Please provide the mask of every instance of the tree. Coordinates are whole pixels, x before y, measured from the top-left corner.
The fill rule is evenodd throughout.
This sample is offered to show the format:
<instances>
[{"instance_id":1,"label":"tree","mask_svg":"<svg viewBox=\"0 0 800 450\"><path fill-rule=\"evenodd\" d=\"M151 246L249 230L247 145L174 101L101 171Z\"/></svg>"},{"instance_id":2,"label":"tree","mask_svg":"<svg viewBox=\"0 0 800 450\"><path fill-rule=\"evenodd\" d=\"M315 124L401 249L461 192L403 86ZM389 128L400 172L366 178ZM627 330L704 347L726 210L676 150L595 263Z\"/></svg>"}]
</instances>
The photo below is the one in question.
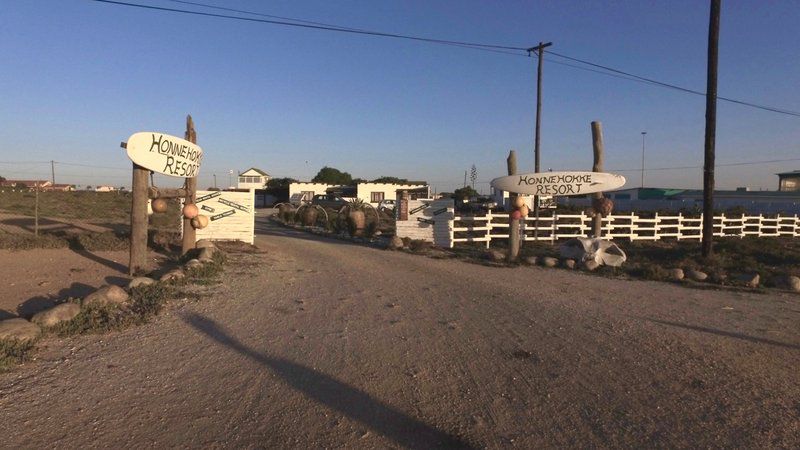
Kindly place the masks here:
<instances>
[{"instance_id":1,"label":"tree","mask_svg":"<svg viewBox=\"0 0 800 450\"><path fill-rule=\"evenodd\" d=\"M470 186L467 186L462 188L456 189L453 194L454 199L468 199L472 197L477 197L479 194L475 189Z\"/></svg>"},{"instance_id":2,"label":"tree","mask_svg":"<svg viewBox=\"0 0 800 450\"><path fill-rule=\"evenodd\" d=\"M16 182L14 185L15 189L23 190L28 189L28 187L25 183L21 182Z\"/></svg>"},{"instance_id":3,"label":"tree","mask_svg":"<svg viewBox=\"0 0 800 450\"><path fill-rule=\"evenodd\" d=\"M478 174L475 164L473 164L471 168L470 179L472 183L472 187L474 191L474 189Z\"/></svg>"},{"instance_id":4,"label":"tree","mask_svg":"<svg viewBox=\"0 0 800 450\"><path fill-rule=\"evenodd\" d=\"M6 178L2 176L0 176L0 182L5 182L6 180Z\"/></svg>"},{"instance_id":5,"label":"tree","mask_svg":"<svg viewBox=\"0 0 800 450\"><path fill-rule=\"evenodd\" d=\"M407 179L390 176L383 176L376 179L372 180L373 183L378 183L399 184L408 184L409 182Z\"/></svg>"},{"instance_id":6,"label":"tree","mask_svg":"<svg viewBox=\"0 0 800 450\"><path fill-rule=\"evenodd\" d=\"M331 167L324 166L311 181L313 182L340 185L351 185L353 181L352 177L350 174Z\"/></svg>"},{"instance_id":7,"label":"tree","mask_svg":"<svg viewBox=\"0 0 800 450\"><path fill-rule=\"evenodd\" d=\"M267 183L266 189L271 190L288 190L290 184L298 181L292 178L271 178Z\"/></svg>"}]
</instances>

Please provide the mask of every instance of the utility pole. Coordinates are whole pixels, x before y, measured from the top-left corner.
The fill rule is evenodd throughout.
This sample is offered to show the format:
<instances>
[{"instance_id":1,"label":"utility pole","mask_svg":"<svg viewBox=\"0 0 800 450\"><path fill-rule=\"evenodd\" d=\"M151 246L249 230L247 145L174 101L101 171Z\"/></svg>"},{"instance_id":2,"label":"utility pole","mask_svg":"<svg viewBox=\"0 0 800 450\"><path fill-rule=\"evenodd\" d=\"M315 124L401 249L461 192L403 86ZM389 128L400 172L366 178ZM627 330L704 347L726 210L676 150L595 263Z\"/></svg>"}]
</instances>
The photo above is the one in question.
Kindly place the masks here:
<instances>
[{"instance_id":1,"label":"utility pole","mask_svg":"<svg viewBox=\"0 0 800 450\"><path fill-rule=\"evenodd\" d=\"M707 79L704 154L704 180L702 238L702 254L704 258L710 257L713 252L713 225L714 221L713 212L715 156L716 112L719 33L721 0L711 0L708 41Z\"/></svg>"},{"instance_id":2,"label":"utility pole","mask_svg":"<svg viewBox=\"0 0 800 450\"><path fill-rule=\"evenodd\" d=\"M467 184L467 171L465 170L464 178L464 182L463 187L466 188Z\"/></svg>"},{"instance_id":3,"label":"utility pole","mask_svg":"<svg viewBox=\"0 0 800 450\"><path fill-rule=\"evenodd\" d=\"M216 174L213 174L214 184L214 188L217 189L217 181Z\"/></svg>"},{"instance_id":4,"label":"utility pole","mask_svg":"<svg viewBox=\"0 0 800 450\"><path fill-rule=\"evenodd\" d=\"M55 177L54 166L54 162L55 161L51 160L51 182L54 186L55 184Z\"/></svg>"},{"instance_id":5,"label":"utility pole","mask_svg":"<svg viewBox=\"0 0 800 450\"><path fill-rule=\"evenodd\" d=\"M540 170L540 137L541 115L541 101L543 62L543 56L544 48L551 46L553 42L544 43L540 42L538 46L527 49L529 55L533 52L537 52L538 61L537 74L536 120L535 125L535 143L534 148L535 166L534 171L538 173ZM534 197L534 212L535 218L534 235L534 239L538 241L539 201L538 195Z\"/></svg>"},{"instance_id":6,"label":"utility pole","mask_svg":"<svg viewBox=\"0 0 800 450\"><path fill-rule=\"evenodd\" d=\"M642 168L641 171L641 188L644 188L644 184L645 164L645 137L647 133L646 131L642 131L641 133L642 137L642 159L641 164Z\"/></svg>"}]
</instances>

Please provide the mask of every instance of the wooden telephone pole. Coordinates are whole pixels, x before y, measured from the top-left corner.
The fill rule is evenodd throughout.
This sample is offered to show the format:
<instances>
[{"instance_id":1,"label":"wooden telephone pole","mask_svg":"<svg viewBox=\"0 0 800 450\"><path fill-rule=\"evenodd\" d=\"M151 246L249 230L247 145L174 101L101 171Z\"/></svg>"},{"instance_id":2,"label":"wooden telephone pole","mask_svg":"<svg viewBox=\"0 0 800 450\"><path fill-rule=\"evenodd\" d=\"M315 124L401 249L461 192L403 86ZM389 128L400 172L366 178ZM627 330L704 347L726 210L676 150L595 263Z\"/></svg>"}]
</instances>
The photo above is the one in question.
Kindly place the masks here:
<instances>
[{"instance_id":1,"label":"wooden telephone pole","mask_svg":"<svg viewBox=\"0 0 800 450\"><path fill-rule=\"evenodd\" d=\"M541 106L543 63L543 56L544 48L551 46L553 42L544 43L540 42L538 46L527 49L528 53L536 52L538 57L537 78L536 116L535 123L535 140L534 151L535 163L534 172L540 173L540 138L541 116ZM538 195L534 197L534 214L535 218L534 239L538 240L539 201Z\"/></svg>"},{"instance_id":2,"label":"wooden telephone pole","mask_svg":"<svg viewBox=\"0 0 800 450\"><path fill-rule=\"evenodd\" d=\"M713 210L714 188L716 116L717 82L718 52L721 0L711 0L708 42L708 53L705 128L704 157L704 179L702 238L702 257L709 257L713 251L713 240L714 224Z\"/></svg>"}]
</instances>

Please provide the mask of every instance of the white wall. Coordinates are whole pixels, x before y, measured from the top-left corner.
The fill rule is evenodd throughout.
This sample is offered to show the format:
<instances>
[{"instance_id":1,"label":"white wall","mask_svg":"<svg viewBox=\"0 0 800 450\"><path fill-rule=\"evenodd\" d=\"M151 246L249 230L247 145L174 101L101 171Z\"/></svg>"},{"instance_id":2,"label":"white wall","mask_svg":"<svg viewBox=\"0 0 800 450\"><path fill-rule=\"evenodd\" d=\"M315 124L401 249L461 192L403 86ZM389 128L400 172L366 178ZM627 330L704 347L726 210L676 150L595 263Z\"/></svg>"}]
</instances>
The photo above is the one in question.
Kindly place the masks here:
<instances>
[{"instance_id":1,"label":"white wall","mask_svg":"<svg viewBox=\"0 0 800 450\"><path fill-rule=\"evenodd\" d=\"M400 190L411 190L428 187L427 185L421 184L410 185L385 183L359 183L357 186L357 197L365 202L377 207L380 202L371 202L372 192L382 192L384 195L384 199L396 200L396 193Z\"/></svg>"},{"instance_id":2,"label":"white wall","mask_svg":"<svg viewBox=\"0 0 800 450\"><path fill-rule=\"evenodd\" d=\"M324 183L298 182L290 183L289 188L289 198L291 199L295 194L299 194L306 191L313 192L312 196L314 195L325 194L328 188L336 187L336 185L332 185Z\"/></svg>"},{"instance_id":3,"label":"white wall","mask_svg":"<svg viewBox=\"0 0 800 450\"><path fill-rule=\"evenodd\" d=\"M396 235L401 238L405 237L433 242L435 246L446 247L452 247L451 229L454 216L454 201L450 199L435 200L431 199L418 200L409 200L408 211L408 221L396 220Z\"/></svg>"}]
</instances>

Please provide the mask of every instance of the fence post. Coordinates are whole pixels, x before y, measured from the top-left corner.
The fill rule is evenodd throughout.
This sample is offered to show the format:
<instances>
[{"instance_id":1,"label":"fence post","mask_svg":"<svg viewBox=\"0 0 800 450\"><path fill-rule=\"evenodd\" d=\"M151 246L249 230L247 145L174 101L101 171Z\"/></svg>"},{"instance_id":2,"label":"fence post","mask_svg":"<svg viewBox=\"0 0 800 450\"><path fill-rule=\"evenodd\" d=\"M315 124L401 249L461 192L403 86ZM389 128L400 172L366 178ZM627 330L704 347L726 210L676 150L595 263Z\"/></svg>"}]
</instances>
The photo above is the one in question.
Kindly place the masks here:
<instances>
[{"instance_id":1,"label":"fence post","mask_svg":"<svg viewBox=\"0 0 800 450\"><path fill-rule=\"evenodd\" d=\"M652 240L656 241L660 240L659 232L660 230L660 220L658 212L656 212L654 217L653 228L653 233L654 239Z\"/></svg>"}]
</instances>

